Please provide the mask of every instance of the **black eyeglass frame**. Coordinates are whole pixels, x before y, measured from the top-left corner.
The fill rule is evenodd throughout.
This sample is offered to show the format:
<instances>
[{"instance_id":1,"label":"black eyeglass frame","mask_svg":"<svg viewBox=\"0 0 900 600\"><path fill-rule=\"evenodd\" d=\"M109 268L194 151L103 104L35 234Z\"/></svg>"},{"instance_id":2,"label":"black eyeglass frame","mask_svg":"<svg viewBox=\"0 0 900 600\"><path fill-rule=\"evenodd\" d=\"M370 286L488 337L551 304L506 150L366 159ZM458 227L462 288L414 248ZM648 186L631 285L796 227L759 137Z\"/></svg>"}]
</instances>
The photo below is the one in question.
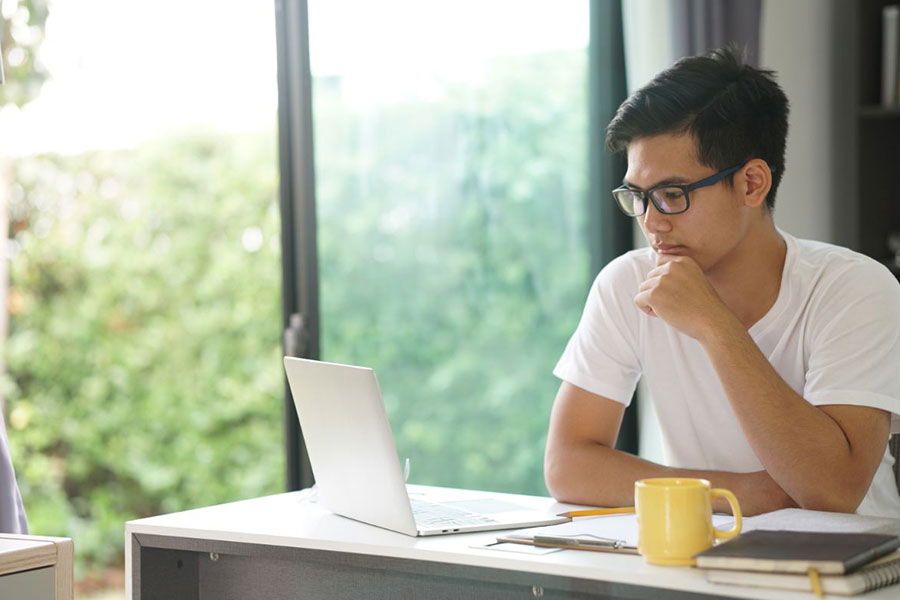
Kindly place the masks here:
<instances>
[{"instance_id":1,"label":"black eyeglass frame","mask_svg":"<svg viewBox=\"0 0 900 600\"><path fill-rule=\"evenodd\" d=\"M686 212L690 207L690 199L689 192L704 187L713 185L741 169L747 163L743 163L724 170L691 184L662 184L645 191L635 190L624 185L611 191L613 200L621 211L628 216L637 217L647 213L648 201L652 202L655 208L662 214L680 214ZM656 190L675 188L681 189L685 199L685 206L682 210L674 211L664 210L657 199L652 195ZM638 195L643 201L643 211L634 215L626 211L616 196L617 192L625 191Z\"/></svg>"}]
</instances>

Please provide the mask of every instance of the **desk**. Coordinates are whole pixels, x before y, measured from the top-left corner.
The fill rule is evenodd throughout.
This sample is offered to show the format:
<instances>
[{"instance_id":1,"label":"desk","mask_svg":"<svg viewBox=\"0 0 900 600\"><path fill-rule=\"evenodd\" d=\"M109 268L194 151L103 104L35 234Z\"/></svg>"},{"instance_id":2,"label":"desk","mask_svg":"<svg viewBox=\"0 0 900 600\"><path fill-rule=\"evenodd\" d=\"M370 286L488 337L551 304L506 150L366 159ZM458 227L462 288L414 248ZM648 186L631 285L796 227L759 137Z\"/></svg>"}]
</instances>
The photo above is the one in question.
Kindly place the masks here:
<instances>
[{"instance_id":1,"label":"desk","mask_svg":"<svg viewBox=\"0 0 900 600\"><path fill-rule=\"evenodd\" d=\"M399 599L490 598L697 598L728 597L782 600L816 600L812 594L716 585L707 582L699 569L649 566L638 556L567 550L538 556L471 547L494 541L496 532L413 538L339 517L308 501L300 491L127 522L126 527L126 588L132 600L332 599L381 598ZM508 495L510 501L556 512L567 508L546 498ZM898 587L867 593L865 600L897 599ZM427 494L436 488L410 486Z\"/></svg>"},{"instance_id":2,"label":"desk","mask_svg":"<svg viewBox=\"0 0 900 600\"><path fill-rule=\"evenodd\" d=\"M6 534L0 534L0 598L22 600L73 600L73 544L71 539L48 537Z\"/></svg>"}]
</instances>

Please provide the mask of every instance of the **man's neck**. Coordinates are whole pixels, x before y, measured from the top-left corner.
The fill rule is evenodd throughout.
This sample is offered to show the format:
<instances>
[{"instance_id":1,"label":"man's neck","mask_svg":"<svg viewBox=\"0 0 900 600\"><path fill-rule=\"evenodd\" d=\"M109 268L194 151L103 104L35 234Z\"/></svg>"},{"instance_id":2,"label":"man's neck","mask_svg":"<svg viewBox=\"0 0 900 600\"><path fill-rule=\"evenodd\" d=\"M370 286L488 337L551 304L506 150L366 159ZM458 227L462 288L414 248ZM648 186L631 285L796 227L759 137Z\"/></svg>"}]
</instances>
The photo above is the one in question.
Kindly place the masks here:
<instances>
[{"instance_id":1,"label":"man's neck","mask_svg":"<svg viewBox=\"0 0 900 600\"><path fill-rule=\"evenodd\" d=\"M786 243L775 228L770 216L766 216L761 222L755 224L755 229L745 236L741 243L711 271L707 275L711 283L725 303L748 329L767 313L778 298L786 255Z\"/></svg>"}]
</instances>

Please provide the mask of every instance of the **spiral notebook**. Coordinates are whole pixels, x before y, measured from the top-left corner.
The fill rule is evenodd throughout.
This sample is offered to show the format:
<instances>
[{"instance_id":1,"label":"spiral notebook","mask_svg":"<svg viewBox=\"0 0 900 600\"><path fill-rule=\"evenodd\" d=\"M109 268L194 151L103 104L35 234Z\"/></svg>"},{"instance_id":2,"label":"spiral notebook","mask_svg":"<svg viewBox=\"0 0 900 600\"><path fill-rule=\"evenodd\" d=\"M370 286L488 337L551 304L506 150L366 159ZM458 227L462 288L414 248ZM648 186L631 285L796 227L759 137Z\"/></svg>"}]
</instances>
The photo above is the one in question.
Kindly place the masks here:
<instances>
[{"instance_id":1,"label":"spiral notebook","mask_svg":"<svg viewBox=\"0 0 900 600\"><path fill-rule=\"evenodd\" d=\"M847 575L820 575L821 591L827 594L850 596L900 583L900 551L895 551ZM790 574L724 570L713 569L706 572L707 580L714 583L805 591L811 591L811 580L806 574Z\"/></svg>"}]
</instances>

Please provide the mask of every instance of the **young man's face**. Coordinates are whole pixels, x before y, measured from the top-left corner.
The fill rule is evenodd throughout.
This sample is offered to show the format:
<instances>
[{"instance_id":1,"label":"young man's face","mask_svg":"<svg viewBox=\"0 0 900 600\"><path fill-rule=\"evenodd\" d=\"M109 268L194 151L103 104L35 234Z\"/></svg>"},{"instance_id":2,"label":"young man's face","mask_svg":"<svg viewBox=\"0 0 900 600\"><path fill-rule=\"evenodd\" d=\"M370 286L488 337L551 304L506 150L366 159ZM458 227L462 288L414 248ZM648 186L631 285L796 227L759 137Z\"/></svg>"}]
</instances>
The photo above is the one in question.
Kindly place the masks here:
<instances>
[{"instance_id":1,"label":"young man's face","mask_svg":"<svg viewBox=\"0 0 900 600\"><path fill-rule=\"evenodd\" d=\"M636 218L649 244L663 261L668 256L690 256L706 272L713 270L738 244L746 234L750 216L737 188L721 182L689 192L690 206L686 212L672 215L660 213L650 201L645 214ZM690 134L664 134L658 136L634 139L629 145L627 154L628 166L624 183L634 189L647 190L663 183L685 185L697 182L714 174L715 170L700 163L696 157L696 142Z\"/></svg>"}]
</instances>

